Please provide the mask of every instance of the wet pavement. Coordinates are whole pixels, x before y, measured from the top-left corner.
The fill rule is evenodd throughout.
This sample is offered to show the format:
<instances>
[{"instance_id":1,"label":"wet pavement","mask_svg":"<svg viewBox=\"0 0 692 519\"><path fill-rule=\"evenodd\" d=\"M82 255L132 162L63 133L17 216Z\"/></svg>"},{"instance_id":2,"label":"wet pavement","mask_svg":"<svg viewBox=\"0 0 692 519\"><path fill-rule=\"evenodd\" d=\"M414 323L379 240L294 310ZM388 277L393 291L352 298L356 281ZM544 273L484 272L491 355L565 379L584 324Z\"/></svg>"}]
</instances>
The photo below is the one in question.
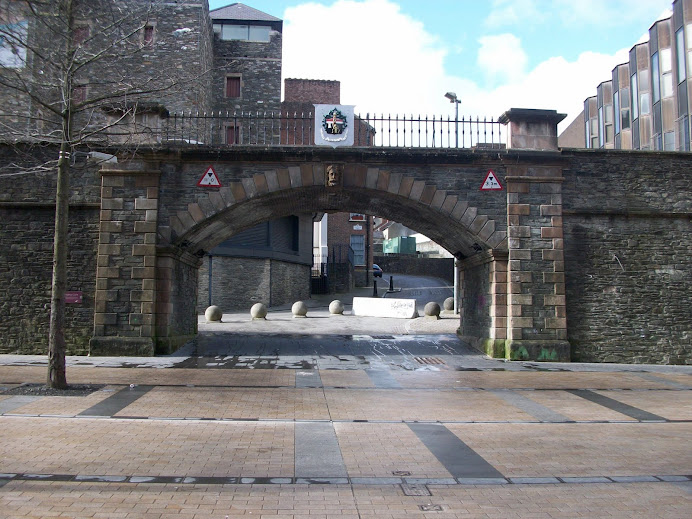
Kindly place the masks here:
<instances>
[{"instance_id":1,"label":"wet pavement","mask_svg":"<svg viewBox=\"0 0 692 519\"><path fill-rule=\"evenodd\" d=\"M149 358L68 357L68 382L94 385L94 391L80 396L17 395L9 391L24 384L41 384L46 376L46 357L0 355L0 517L265 518L558 517L691 517L692 507L692 366L512 363L485 357L456 339L457 318L400 320L362 319L349 315L329 317L325 301L311 301L307 319L293 319L288 308L271 310L267 321L255 322L245 313L225 314L221 324L200 323L200 339L172 356Z\"/></svg>"}]
</instances>

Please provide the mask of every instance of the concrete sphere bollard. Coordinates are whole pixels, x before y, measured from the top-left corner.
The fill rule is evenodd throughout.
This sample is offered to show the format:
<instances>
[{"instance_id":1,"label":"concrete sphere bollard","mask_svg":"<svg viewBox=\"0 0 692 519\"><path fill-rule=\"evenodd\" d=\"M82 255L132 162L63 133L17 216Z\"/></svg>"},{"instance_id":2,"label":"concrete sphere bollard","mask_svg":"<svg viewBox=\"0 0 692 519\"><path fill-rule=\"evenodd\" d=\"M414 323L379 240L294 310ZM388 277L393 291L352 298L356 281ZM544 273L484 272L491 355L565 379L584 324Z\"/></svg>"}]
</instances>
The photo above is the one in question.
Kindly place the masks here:
<instances>
[{"instance_id":1,"label":"concrete sphere bollard","mask_svg":"<svg viewBox=\"0 0 692 519\"><path fill-rule=\"evenodd\" d=\"M250 312L253 320L262 320L266 319L267 311L266 306L262 303L255 303L251 308Z\"/></svg>"},{"instance_id":2,"label":"concrete sphere bollard","mask_svg":"<svg viewBox=\"0 0 692 519\"><path fill-rule=\"evenodd\" d=\"M443 303L443 307L445 311L453 311L454 309L454 298L452 297L447 297Z\"/></svg>"},{"instance_id":3,"label":"concrete sphere bollard","mask_svg":"<svg viewBox=\"0 0 692 519\"><path fill-rule=\"evenodd\" d=\"M217 306L212 305L208 307L205 311L205 317L207 322L221 322L222 317L222 313L221 309Z\"/></svg>"},{"instance_id":4,"label":"concrete sphere bollard","mask_svg":"<svg viewBox=\"0 0 692 519\"><path fill-rule=\"evenodd\" d=\"M329 308L329 310L330 314L335 315L339 315L343 314L344 310L344 304L339 300L334 300L330 303Z\"/></svg>"},{"instance_id":5,"label":"concrete sphere bollard","mask_svg":"<svg viewBox=\"0 0 692 519\"><path fill-rule=\"evenodd\" d=\"M440 307L438 303L434 302L428 302L424 308L424 314L426 318L439 319L440 311Z\"/></svg>"},{"instance_id":6,"label":"concrete sphere bollard","mask_svg":"<svg viewBox=\"0 0 692 519\"><path fill-rule=\"evenodd\" d=\"M292 306L291 310L294 318L305 318L308 311L307 305L302 301L296 301Z\"/></svg>"}]
</instances>

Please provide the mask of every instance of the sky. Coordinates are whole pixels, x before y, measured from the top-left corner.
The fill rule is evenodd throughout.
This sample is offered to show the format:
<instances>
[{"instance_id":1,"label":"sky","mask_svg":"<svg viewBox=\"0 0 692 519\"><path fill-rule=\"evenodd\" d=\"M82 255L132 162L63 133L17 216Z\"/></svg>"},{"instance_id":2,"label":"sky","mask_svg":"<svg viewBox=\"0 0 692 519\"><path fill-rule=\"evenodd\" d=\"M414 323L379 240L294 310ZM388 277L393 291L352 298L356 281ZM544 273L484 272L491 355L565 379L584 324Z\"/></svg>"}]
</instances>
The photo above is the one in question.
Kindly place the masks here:
<instances>
[{"instance_id":1,"label":"sky","mask_svg":"<svg viewBox=\"0 0 692 519\"><path fill-rule=\"evenodd\" d=\"M628 60L629 49L638 42L648 40L648 29L657 19L670 15L672 0L253 0L241 2L283 20L283 78L338 80L341 85L341 104L355 105L355 113L444 116L454 116L454 106L443 94L454 91L460 101L459 116L497 117L510 108L554 109L567 115L560 132L582 111L584 98L595 95L598 84L609 79L615 66ZM210 0L210 9L230 5L230 0Z\"/></svg>"}]
</instances>

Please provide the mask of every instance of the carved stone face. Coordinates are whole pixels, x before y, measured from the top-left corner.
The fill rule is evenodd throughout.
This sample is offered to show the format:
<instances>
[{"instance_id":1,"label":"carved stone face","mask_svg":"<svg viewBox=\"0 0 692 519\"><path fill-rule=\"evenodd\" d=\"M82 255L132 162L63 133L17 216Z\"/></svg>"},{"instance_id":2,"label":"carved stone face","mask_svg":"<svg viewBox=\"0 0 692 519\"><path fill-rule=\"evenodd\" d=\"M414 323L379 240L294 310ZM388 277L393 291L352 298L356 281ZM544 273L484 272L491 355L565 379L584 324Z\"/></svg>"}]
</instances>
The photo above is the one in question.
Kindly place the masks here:
<instances>
[{"instance_id":1,"label":"carved stone face","mask_svg":"<svg viewBox=\"0 0 692 519\"><path fill-rule=\"evenodd\" d=\"M338 186L341 180L341 165L331 164L326 167L326 185L329 187L333 187Z\"/></svg>"}]
</instances>

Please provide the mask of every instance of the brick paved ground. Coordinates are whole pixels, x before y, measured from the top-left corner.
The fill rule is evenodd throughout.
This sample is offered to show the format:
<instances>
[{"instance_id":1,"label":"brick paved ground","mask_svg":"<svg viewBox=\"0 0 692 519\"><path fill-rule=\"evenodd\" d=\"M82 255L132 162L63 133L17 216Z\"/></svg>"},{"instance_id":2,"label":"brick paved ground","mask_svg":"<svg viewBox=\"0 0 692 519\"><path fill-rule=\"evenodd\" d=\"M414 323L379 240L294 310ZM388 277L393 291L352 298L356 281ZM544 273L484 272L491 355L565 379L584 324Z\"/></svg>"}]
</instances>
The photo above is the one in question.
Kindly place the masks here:
<instances>
[{"instance_id":1,"label":"brick paved ground","mask_svg":"<svg viewBox=\"0 0 692 519\"><path fill-rule=\"evenodd\" d=\"M692 368L569 366L569 371L544 371L518 363L508 364L444 354L440 365L417 365L409 358L335 356L311 367L288 369L223 368L223 358L185 359L185 367L150 367L124 368L115 360L70 359L69 382L103 385L89 396L22 396L6 392L22 383L43 383L46 367L0 356L0 517L209 518L383 518L630 517L690 518L692 510Z\"/></svg>"}]
</instances>

